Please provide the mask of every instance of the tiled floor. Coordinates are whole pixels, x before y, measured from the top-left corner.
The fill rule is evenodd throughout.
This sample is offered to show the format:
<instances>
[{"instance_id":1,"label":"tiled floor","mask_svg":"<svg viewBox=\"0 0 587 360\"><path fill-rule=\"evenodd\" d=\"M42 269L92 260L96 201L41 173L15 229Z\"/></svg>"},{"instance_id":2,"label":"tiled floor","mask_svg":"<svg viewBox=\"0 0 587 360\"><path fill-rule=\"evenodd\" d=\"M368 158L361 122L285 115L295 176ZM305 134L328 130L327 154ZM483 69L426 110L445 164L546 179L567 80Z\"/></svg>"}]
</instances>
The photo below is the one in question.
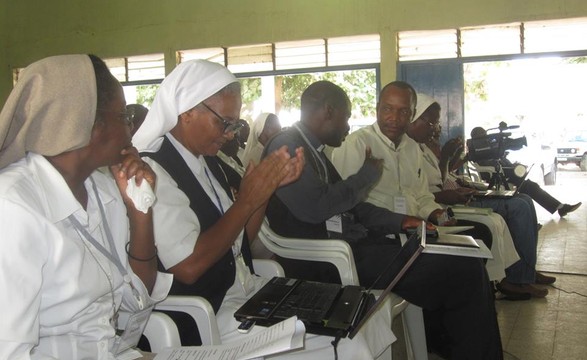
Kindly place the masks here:
<instances>
[{"instance_id":1,"label":"tiled floor","mask_svg":"<svg viewBox=\"0 0 587 360\"><path fill-rule=\"evenodd\" d=\"M561 201L572 204L581 201L584 205L574 212L561 219L557 213L551 214L537 205L538 221L544 225L540 232L537 269L558 278L553 287L549 287L549 295L543 299L533 299L526 301L514 301L500 300L496 302L505 360L574 360L587 359L587 196L587 172L581 172L572 165L560 170L556 185L543 188ZM393 348L393 359L406 359L402 337ZM401 337L399 325L394 322L394 332ZM440 359L431 353L429 360Z\"/></svg>"},{"instance_id":2,"label":"tiled floor","mask_svg":"<svg viewBox=\"0 0 587 360\"><path fill-rule=\"evenodd\" d=\"M537 269L558 277L554 287L549 287L550 294L544 299L512 302L503 300L497 302L498 317L506 359L541 360L587 359L587 199L587 172L580 172L573 165L560 170L556 186L550 186L543 188L563 202L572 203L582 201L584 205L576 211L561 219L556 213L552 214L537 206L538 219L544 225L540 232Z\"/></svg>"}]
</instances>

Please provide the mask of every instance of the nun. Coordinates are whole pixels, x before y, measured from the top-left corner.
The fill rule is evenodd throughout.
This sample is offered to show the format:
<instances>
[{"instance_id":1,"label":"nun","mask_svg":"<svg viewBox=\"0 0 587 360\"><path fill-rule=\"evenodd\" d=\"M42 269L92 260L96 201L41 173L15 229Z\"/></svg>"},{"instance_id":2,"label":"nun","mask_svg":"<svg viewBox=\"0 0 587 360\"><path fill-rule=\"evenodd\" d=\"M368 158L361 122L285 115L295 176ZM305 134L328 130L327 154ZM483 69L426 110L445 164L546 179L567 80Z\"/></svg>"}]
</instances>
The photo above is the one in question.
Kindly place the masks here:
<instances>
[{"instance_id":1,"label":"nun","mask_svg":"<svg viewBox=\"0 0 587 360\"><path fill-rule=\"evenodd\" d=\"M225 143L233 138L241 107L240 85L234 75L221 65L203 60L194 60L179 64L163 81L145 121L132 140L157 175L156 195L158 199L154 207L154 227L159 259L166 270L174 274L173 294L198 295L207 298L215 311L222 342L234 341L256 333L261 329L257 325L247 335L236 331L239 324L234 318L234 312L268 281L253 274L248 238L253 240L261 226L269 197L279 187L293 182L300 176L304 163L303 149L297 149L291 157L285 146L270 154L257 165L250 164L240 184L231 168L219 162L216 154ZM306 333L304 348L275 356L281 358L324 358L333 356L332 338ZM373 359L386 349L372 349L364 336L360 334L352 340L344 339L338 344L338 354L345 359ZM190 332L180 324L183 345ZM376 342L382 336L373 330L370 342Z\"/></svg>"},{"instance_id":2,"label":"nun","mask_svg":"<svg viewBox=\"0 0 587 360\"><path fill-rule=\"evenodd\" d=\"M85 55L67 55L46 58L26 67L0 114L0 228L2 232L0 243L0 290L0 308L4 309L3 325L0 329L0 359L114 359L121 349L117 334L119 309L133 313L137 321L146 321L154 304L167 296L172 280L169 274L158 273L152 223L152 197L134 196L136 192L144 194L155 185L156 176L148 165L141 160L131 143L132 115L126 111L122 87L98 57ZM110 177L97 169L109 166Z\"/></svg>"},{"instance_id":3,"label":"nun","mask_svg":"<svg viewBox=\"0 0 587 360\"><path fill-rule=\"evenodd\" d=\"M245 168L251 161L255 164L258 164L261 158L265 145L268 141L270 139L281 130L281 125L277 116L271 113L261 113L254 122L248 137L244 151L241 159Z\"/></svg>"}]
</instances>

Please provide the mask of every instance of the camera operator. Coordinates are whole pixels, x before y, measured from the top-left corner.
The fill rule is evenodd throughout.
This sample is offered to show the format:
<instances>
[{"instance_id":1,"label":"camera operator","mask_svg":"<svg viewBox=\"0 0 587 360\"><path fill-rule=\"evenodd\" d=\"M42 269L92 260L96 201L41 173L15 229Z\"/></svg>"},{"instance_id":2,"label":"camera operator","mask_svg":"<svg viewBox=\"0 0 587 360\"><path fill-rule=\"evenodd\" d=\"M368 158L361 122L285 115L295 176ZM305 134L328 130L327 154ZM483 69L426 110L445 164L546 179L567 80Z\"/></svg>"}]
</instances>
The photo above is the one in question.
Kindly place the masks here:
<instances>
[{"instance_id":1,"label":"camera operator","mask_svg":"<svg viewBox=\"0 0 587 360\"><path fill-rule=\"evenodd\" d=\"M574 211L580 207L582 203L580 202L573 205L562 203L544 190L536 183L528 179L522 183L522 177L515 174L514 169L516 165L507 159L507 152L499 159L500 163L495 169L501 168L506 181L517 186L521 186L519 192L527 195L552 214L557 210L560 217L564 216L570 212ZM471 139L479 139L487 136L486 130L481 127L475 127L471 132ZM481 160L476 162L480 165L487 166L496 166L497 160ZM503 128L502 124L507 127L504 123L500 123L500 129Z\"/></svg>"}]
</instances>

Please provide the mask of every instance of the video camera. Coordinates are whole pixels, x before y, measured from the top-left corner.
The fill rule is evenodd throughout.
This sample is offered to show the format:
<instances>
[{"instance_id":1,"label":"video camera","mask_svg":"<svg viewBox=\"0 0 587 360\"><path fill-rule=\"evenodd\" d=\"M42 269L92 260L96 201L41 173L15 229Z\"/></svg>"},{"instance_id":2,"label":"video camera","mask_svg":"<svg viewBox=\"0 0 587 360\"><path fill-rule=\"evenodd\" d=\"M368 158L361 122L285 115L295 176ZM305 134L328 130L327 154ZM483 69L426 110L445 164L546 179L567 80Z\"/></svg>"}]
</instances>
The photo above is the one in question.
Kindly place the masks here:
<instances>
[{"instance_id":1,"label":"video camera","mask_svg":"<svg viewBox=\"0 0 587 360\"><path fill-rule=\"evenodd\" d=\"M525 136L517 138L511 138L511 132L504 132L507 130L519 128L519 125L508 126L505 122L500 122L499 127L487 130L498 130L498 132L484 135L474 137L472 132L472 138L467 140L468 155L468 159L476 162L484 160L497 160L502 159L505 155L506 150L518 150L527 145L527 140Z\"/></svg>"}]
</instances>

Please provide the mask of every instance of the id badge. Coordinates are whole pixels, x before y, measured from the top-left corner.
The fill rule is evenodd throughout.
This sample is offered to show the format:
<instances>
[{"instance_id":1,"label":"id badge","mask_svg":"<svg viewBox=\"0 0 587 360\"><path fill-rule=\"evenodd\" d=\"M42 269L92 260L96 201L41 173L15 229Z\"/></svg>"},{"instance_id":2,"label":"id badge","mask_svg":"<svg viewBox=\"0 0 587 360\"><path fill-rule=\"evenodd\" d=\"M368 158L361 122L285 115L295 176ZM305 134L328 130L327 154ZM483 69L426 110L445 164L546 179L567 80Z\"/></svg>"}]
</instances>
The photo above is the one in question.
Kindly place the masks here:
<instances>
[{"instance_id":1,"label":"id badge","mask_svg":"<svg viewBox=\"0 0 587 360\"><path fill-rule=\"evenodd\" d=\"M255 285L252 276L250 276L250 271L249 267L245 264L244 259L242 253L235 257L236 269L236 274L240 285L243 292L246 296L250 295L255 289Z\"/></svg>"},{"instance_id":2,"label":"id badge","mask_svg":"<svg viewBox=\"0 0 587 360\"><path fill-rule=\"evenodd\" d=\"M147 323L153 307L149 307L138 312L134 313L129 317L124 330L121 335L116 337L115 343L113 347L112 353L117 355L132 347L136 347Z\"/></svg>"},{"instance_id":3,"label":"id badge","mask_svg":"<svg viewBox=\"0 0 587 360\"><path fill-rule=\"evenodd\" d=\"M336 233L341 234L343 233L342 218L341 214L337 214L339 215L335 215L326 221L326 227L328 232L332 232Z\"/></svg>"},{"instance_id":4,"label":"id badge","mask_svg":"<svg viewBox=\"0 0 587 360\"><path fill-rule=\"evenodd\" d=\"M406 197L402 196L395 196L394 199L394 212L401 214L407 214L407 204Z\"/></svg>"}]
</instances>

